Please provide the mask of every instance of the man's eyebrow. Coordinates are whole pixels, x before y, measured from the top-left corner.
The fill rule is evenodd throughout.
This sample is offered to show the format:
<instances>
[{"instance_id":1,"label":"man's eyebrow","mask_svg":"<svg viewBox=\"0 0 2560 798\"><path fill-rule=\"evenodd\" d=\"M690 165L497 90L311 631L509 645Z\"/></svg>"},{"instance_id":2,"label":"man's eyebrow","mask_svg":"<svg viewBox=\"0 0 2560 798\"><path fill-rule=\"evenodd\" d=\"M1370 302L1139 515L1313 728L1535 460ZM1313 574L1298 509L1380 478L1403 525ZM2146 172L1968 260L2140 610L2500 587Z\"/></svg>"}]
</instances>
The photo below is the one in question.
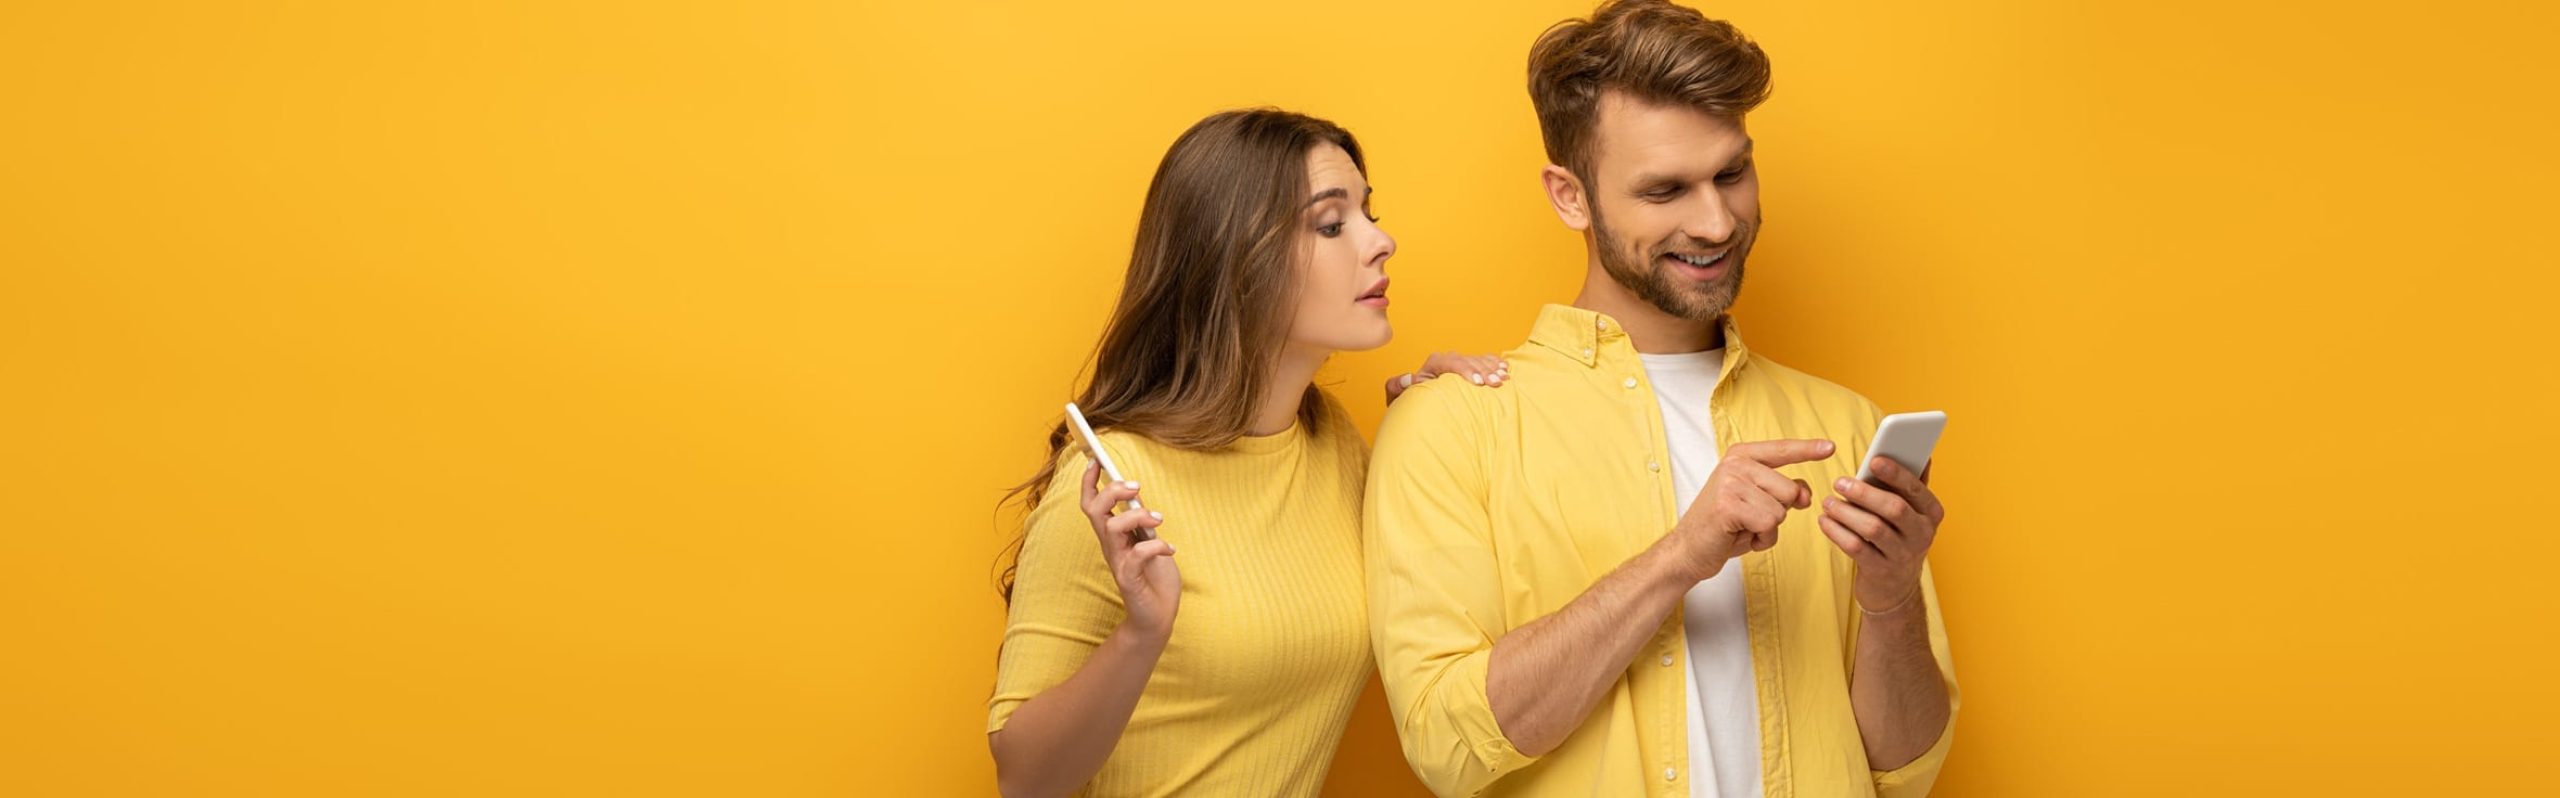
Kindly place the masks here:
<instances>
[{"instance_id":1,"label":"man's eyebrow","mask_svg":"<svg viewBox=\"0 0 2560 798\"><path fill-rule=\"evenodd\" d=\"M1675 175L1648 173L1639 175L1631 182L1640 190L1656 186L1681 184L1682 180ZM1728 159L1728 163L1745 159L1753 155L1756 143L1753 139L1746 139L1744 146L1732 157Z\"/></svg>"},{"instance_id":2,"label":"man's eyebrow","mask_svg":"<svg viewBox=\"0 0 2560 798\"><path fill-rule=\"evenodd\" d=\"M1347 198L1349 194L1346 188L1334 187L1318 192L1306 203L1310 206L1328 199L1339 198ZM1370 187L1364 191L1364 200L1367 195L1374 194L1374 187Z\"/></svg>"}]
</instances>

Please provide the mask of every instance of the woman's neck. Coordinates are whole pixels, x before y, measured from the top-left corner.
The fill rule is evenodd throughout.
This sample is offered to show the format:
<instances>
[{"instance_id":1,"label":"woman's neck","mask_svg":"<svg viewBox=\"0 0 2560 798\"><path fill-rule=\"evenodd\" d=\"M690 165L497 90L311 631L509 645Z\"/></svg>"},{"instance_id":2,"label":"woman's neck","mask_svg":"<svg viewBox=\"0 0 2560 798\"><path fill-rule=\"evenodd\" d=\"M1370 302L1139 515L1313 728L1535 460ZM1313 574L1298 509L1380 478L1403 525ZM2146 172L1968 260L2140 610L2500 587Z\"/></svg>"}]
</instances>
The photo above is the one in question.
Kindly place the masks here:
<instances>
[{"instance_id":1,"label":"woman's neck","mask_svg":"<svg viewBox=\"0 0 2560 798\"><path fill-rule=\"evenodd\" d=\"M1295 425L1304 393L1330 352L1305 348L1293 343L1287 345L1265 382L1265 393L1247 430L1247 434L1256 437L1278 434Z\"/></svg>"}]
</instances>

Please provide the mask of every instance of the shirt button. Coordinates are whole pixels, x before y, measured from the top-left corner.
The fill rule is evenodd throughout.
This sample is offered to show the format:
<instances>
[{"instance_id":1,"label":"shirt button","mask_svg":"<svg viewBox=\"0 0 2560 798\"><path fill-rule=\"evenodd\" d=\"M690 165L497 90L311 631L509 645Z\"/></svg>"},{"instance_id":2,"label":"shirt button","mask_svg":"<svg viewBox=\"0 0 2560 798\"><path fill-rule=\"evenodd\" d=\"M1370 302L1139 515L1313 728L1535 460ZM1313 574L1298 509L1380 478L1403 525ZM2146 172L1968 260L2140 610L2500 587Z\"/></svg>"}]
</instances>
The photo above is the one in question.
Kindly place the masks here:
<instances>
[{"instance_id":1,"label":"shirt button","mask_svg":"<svg viewBox=\"0 0 2560 798\"><path fill-rule=\"evenodd\" d=\"M1605 318L1595 317L1595 328L1605 330L1606 328L1606 322Z\"/></svg>"},{"instance_id":2,"label":"shirt button","mask_svg":"<svg viewBox=\"0 0 2560 798\"><path fill-rule=\"evenodd\" d=\"M1625 388L1632 389L1636 387L1638 383L1637 379L1633 377L1624 378L1623 385Z\"/></svg>"},{"instance_id":3,"label":"shirt button","mask_svg":"<svg viewBox=\"0 0 2560 798\"><path fill-rule=\"evenodd\" d=\"M1647 464L1649 471L1658 472L1660 471L1660 463L1656 460L1649 460Z\"/></svg>"},{"instance_id":4,"label":"shirt button","mask_svg":"<svg viewBox=\"0 0 2560 798\"><path fill-rule=\"evenodd\" d=\"M1585 358L1590 358L1594 356L1594 350L1591 348L1586 348L1581 351Z\"/></svg>"},{"instance_id":5,"label":"shirt button","mask_svg":"<svg viewBox=\"0 0 2560 798\"><path fill-rule=\"evenodd\" d=\"M1665 653L1660 658L1660 665L1667 667L1673 664L1674 658L1671 654Z\"/></svg>"},{"instance_id":6,"label":"shirt button","mask_svg":"<svg viewBox=\"0 0 2560 798\"><path fill-rule=\"evenodd\" d=\"M1676 769L1672 768L1666 768L1664 772L1664 776L1667 781L1676 781L1677 775Z\"/></svg>"}]
</instances>

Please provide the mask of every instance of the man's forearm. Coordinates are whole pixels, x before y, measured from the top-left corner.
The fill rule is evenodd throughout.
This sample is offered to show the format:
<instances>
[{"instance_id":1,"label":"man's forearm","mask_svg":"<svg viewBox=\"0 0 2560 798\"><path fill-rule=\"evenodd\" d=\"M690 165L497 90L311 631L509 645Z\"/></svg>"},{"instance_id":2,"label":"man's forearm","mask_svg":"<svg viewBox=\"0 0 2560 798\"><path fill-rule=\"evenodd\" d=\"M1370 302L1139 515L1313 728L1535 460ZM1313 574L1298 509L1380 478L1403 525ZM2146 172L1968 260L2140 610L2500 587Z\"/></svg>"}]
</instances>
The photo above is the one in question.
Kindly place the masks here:
<instances>
[{"instance_id":1,"label":"man's forearm","mask_svg":"<svg viewBox=\"0 0 2560 798\"><path fill-rule=\"evenodd\" d=\"M1668 536L1607 575L1561 609L1502 635L1491 650L1487 679L1488 702L1505 737L1522 753L1538 757L1560 745L1599 701L1697 580L1681 575L1687 568Z\"/></svg>"},{"instance_id":2,"label":"man's forearm","mask_svg":"<svg viewBox=\"0 0 2560 798\"><path fill-rule=\"evenodd\" d=\"M1883 615L1864 615L1857 641L1852 687L1853 711L1871 769L1890 770L1906 765L1933 747L1943 733L1950 715L1945 682L1931 649L1926 610L1921 598L1915 597L1904 606Z\"/></svg>"}]
</instances>

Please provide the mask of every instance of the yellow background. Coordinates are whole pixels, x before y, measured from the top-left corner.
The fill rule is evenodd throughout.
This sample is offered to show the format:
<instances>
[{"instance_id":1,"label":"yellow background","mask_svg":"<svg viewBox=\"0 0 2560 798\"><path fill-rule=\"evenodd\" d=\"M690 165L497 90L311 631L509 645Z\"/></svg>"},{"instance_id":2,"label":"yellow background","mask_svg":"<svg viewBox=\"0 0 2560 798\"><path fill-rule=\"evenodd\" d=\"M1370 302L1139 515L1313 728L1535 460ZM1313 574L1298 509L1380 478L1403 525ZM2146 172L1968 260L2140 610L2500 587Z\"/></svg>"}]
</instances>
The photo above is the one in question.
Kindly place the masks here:
<instances>
[{"instance_id":1,"label":"yellow background","mask_svg":"<svg viewBox=\"0 0 2560 798\"><path fill-rule=\"evenodd\" d=\"M1113 298L1148 173L1178 131L1215 109L1268 103L1338 119L1368 145L1385 226L1400 238L1393 345L1337 358L1325 376L1369 430L1382 410L1375 384L1434 349L1497 350L1519 341L1538 303L1571 298L1582 254L1536 192L1541 155L1522 85L1526 46L1581 1L1411 4L16 3L0 15L0 618L0 795L967 795L993 792L981 729L1001 616L988 576L1007 530L992 501L1028 471ZM1934 556L1967 701L1943 796L2466 793L2546 787L2554 735L2554 337L2552 12L2527 3L1961 3L1716 3L1775 55L1777 98L1755 117L1768 223L1739 312L1755 347L1899 409L1950 410L1938 481L1955 512ZM1373 688L1338 760L1332 795L1415 795Z\"/></svg>"}]
</instances>

